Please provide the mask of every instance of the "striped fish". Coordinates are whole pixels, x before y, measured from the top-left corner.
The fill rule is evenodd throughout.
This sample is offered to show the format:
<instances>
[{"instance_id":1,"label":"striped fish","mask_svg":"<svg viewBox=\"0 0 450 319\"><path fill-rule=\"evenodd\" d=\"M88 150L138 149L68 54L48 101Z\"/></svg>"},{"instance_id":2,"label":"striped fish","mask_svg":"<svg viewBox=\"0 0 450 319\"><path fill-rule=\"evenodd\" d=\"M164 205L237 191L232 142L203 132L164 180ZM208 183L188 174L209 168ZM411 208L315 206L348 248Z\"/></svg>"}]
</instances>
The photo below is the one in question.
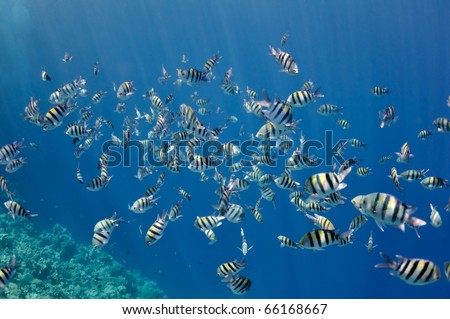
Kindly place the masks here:
<instances>
[{"instance_id":1,"label":"striped fish","mask_svg":"<svg viewBox=\"0 0 450 319\"><path fill-rule=\"evenodd\" d=\"M397 171L395 167L392 167L391 169L391 173L389 177L391 178L394 184L399 191L401 191L404 189L400 186L398 176L399 178Z\"/></svg>"},{"instance_id":2,"label":"striped fish","mask_svg":"<svg viewBox=\"0 0 450 319\"><path fill-rule=\"evenodd\" d=\"M15 265L16 259L15 255L13 255L9 263L0 269L0 288L5 288L13 277L15 273Z\"/></svg>"},{"instance_id":3,"label":"striped fish","mask_svg":"<svg viewBox=\"0 0 450 319\"><path fill-rule=\"evenodd\" d=\"M341 205L345 203L344 200L346 199L348 199L337 192L333 192L326 197L324 198L324 202L326 202L328 206L333 206Z\"/></svg>"},{"instance_id":4,"label":"striped fish","mask_svg":"<svg viewBox=\"0 0 450 319\"><path fill-rule=\"evenodd\" d=\"M128 205L129 210L130 210L135 213L143 213L152 208L156 203L157 199L153 199L153 197L151 196L145 196L136 200L133 204L132 206Z\"/></svg>"},{"instance_id":5,"label":"striped fish","mask_svg":"<svg viewBox=\"0 0 450 319\"><path fill-rule=\"evenodd\" d=\"M370 90L372 94L377 95L375 96L379 96L383 95L388 94L390 93L390 89L388 88L384 88L376 86L377 87L375 87Z\"/></svg>"},{"instance_id":6,"label":"striped fish","mask_svg":"<svg viewBox=\"0 0 450 319\"><path fill-rule=\"evenodd\" d=\"M95 104L99 103L103 98L104 96L107 92L105 91L100 90L100 91L94 94L92 98L92 103Z\"/></svg>"},{"instance_id":7,"label":"striped fish","mask_svg":"<svg viewBox=\"0 0 450 319\"><path fill-rule=\"evenodd\" d=\"M217 238L216 235L212 229L207 229L203 231L205 232L204 233L206 237L210 240L208 243L210 245L215 244L213 243L217 242Z\"/></svg>"},{"instance_id":8,"label":"striped fish","mask_svg":"<svg viewBox=\"0 0 450 319\"><path fill-rule=\"evenodd\" d=\"M220 53L217 53L215 54L205 62L203 69L203 73L208 73L212 72L215 66L220 60L223 57L218 54Z\"/></svg>"},{"instance_id":9,"label":"striped fish","mask_svg":"<svg viewBox=\"0 0 450 319\"><path fill-rule=\"evenodd\" d=\"M401 148L401 152L395 152L395 153L397 156L397 162L401 162L407 164L408 164L409 160L409 158L414 156L415 155L411 154L409 145L406 141L402 146Z\"/></svg>"},{"instance_id":10,"label":"striped fish","mask_svg":"<svg viewBox=\"0 0 450 319\"><path fill-rule=\"evenodd\" d=\"M268 109L262 111L263 114L266 120L270 121L273 124L278 127L283 126L287 126L291 125L293 119L292 110L290 106L284 102L278 99L274 103L270 105Z\"/></svg>"},{"instance_id":11,"label":"striped fish","mask_svg":"<svg viewBox=\"0 0 450 319\"><path fill-rule=\"evenodd\" d=\"M122 100L126 100L130 98L131 95L133 95L136 89L135 88L132 81L126 81L121 84L117 90L116 97Z\"/></svg>"},{"instance_id":12,"label":"striped fish","mask_svg":"<svg viewBox=\"0 0 450 319\"><path fill-rule=\"evenodd\" d=\"M364 148L368 145L359 140L355 138L351 138L353 139L349 139L348 142L352 147L359 148Z\"/></svg>"},{"instance_id":13,"label":"striped fish","mask_svg":"<svg viewBox=\"0 0 450 319\"><path fill-rule=\"evenodd\" d=\"M65 132L65 134L73 138L80 138L88 135L92 133L92 129L87 129L85 126L73 124L69 124L66 129Z\"/></svg>"},{"instance_id":14,"label":"striped fish","mask_svg":"<svg viewBox=\"0 0 450 319\"><path fill-rule=\"evenodd\" d=\"M76 84L75 81L73 82L71 82L64 85L60 88L58 88L59 93L60 91L60 96L64 99L66 99L74 97L76 94L78 89Z\"/></svg>"},{"instance_id":15,"label":"striped fish","mask_svg":"<svg viewBox=\"0 0 450 319\"><path fill-rule=\"evenodd\" d=\"M413 170L406 170L399 174L398 177L400 177L407 181L411 182L425 177L426 173L430 170L426 169L421 170L417 170L411 169Z\"/></svg>"},{"instance_id":16,"label":"striped fish","mask_svg":"<svg viewBox=\"0 0 450 319\"><path fill-rule=\"evenodd\" d=\"M288 247L296 249L298 248L298 244L296 242L289 238L283 235L281 235L277 237L280 242L280 246L281 248L286 247Z\"/></svg>"},{"instance_id":17,"label":"striped fish","mask_svg":"<svg viewBox=\"0 0 450 319\"><path fill-rule=\"evenodd\" d=\"M335 115L339 114L343 114L342 109L342 108L332 104L322 104L324 105L320 105L317 109L317 113L324 116Z\"/></svg>"},{"instance_id":18,"label":"striped fish","mask_svg":"<svg viewBox=\"0 0 450 319\"><path fill-rule=\"evenodd\" d=\"M11 215L14 220L16 216L21 217L29 218L38 216L38 214L32 214L28 213L31 211L25 209L18 203L12 200L11 200L4 202L4 204L6 208Z\"/></svg>"},{"instance_id":19,"label":"striped fish","mask_svg":"<svg viewBox=\"0 0 450 319\"><path fill-rule=\"evenodd\" d=\"M335 230L335 228L331 221L327 219L327 218L317 214L313 214L315 215L313 216L306 213L305 212L305 216L310 220L318 227L321 229L326 230Z\"/></svg>"},{"instance_id":20,"label":"striped fish","mask_svg":"<svg viewBox=\"0 0 450 319\"><path fill-rule=\"evenodd\" d=\"M207 215L209 216L198 217L198 215L194 223L194 226L199 229L203 231L207 229L211 229L219 226L223 223L220 221L226 218L225 216L221 216Z\"/></svg>"},{"instance_id":21,"label":"striped fish","mask_svg":"<svg viewBox=\"0 0 450 319\"><path fill-rule=\"evenodd\" d=\"M289 176L285 175L284 175L274 179L275 185L282 189L290 189L299 188L301 183L297 182Z\"/></svg>"},{"instance_id":22,"label":"striped fish","mask_svg":"<svg viewBox=\"0 0 450 319\"><path fill-rule=\"evenodd\" d=\"M193 68L190 68L186 70L177 69L178 79L190 86L191 86L199 84L203 82L209 82L212 80L210 76L204 73L203 72Z\"/></svg>"},{"instance_id":23,"label":"striped fish","mask_svg":"<svg viewBox=\"0 0 450 319\"><path fill-rule=\"evenodd\" d=\"M337 119L336 124L342 128L344 129L348 129L350 127L350 123L347 120L343 119Z\"/></svg>"},{"instance_id":24,"label":"striped fish","mask_svg":"<svg viewBox=\"0 0 450 319\"><path fill-rule=\"evenodd\" d=\"M262 105L257 102L252 100L248 101L249 100L244 99L244 103L243 106L247 113L251 113L259 117L263 117L264 115Z\"/></svg>"},{"instance_id":25,"label":"striped fish","mask_svg":"<svg viewBox=\"0 0 450 319\"><path fill-rule=\"evenodd\" d=\"M247 85L246 90L246 92L249 98L252 100L258 99L258 93L254 90L250 88Z\"/></svg>"},{"instance_id":26,"label":"striped fish","mask_svg":"<svg viewBox=\"0 0 450 319\"><path fill-rule=\"evenodd\" d=\"M425 178L419 183L423 186L423 187L429 190L432 190L440 188L447 188L450 184L447 183L447 180L443 180L445 179L438 177L433 176Z\"/></svg>"},{"instance_id":27,"label":"striped fish","mask_svg":"<svg viewBox=\"0 0 450 319\"><path fill-rule=\"evenodd\" d=\"M227 287L231 290L233 294L241 295L247 293L249 290L251 286L251 280L245 277L239 276L237 278L233 278L232 274L230 273L221 281L225 282L229 282L228 283Z\"/></svg>"},{"instance_id":28,"label":"striped fish","mask_svg":"<svg viewBox=\"0 0 450 319\"><path fill-rule=\"evenodd\" d=\"M263 218L260 212L261 209L259 208L262 198L263 197L259 197L256 203L255 202L255 207L249 206L248 205L246 206L250 211L253 215L257 222L262 223L263 223Z\"/></svg>"},{"instance_id":29,"label":"striped fish","mask_svg":"<svg viewBox=\"0 0 450 319\"><path fill-rule=\"evenodd\" d=\"M388 262L384 264L376 264L374 268L386 268L391 269L390 274L401 279L407 283L413 285L425 285L433 283L440 279L440 270L433 262L425 259L417 258L407 258L396 254L397 261L395 261L385 254L380 251L380 256Z\"/></svg>"},{"instance_id":30,"label":"striped fish","mask_svg":"<svg viewBox=\"0 0 450 319\"><path fill-rule=\"evenodd\" d=\"M417 227L424 226L426 222L417 218L412 219L412 214L418 209L402 202L392 195L384 193L369 193L371 194L357 196L352 199L352 203L356 209L360 211L363 214L373 218L380 229L384 232L384 226L387 225L393 226L398 228L404 232L405 228L405 222L412 226Z\"/></svg>"},{"instance_id":31,"label":"striped fish","mask_svg":"<svg viewBox=\"0 0 450 319\"><path fill-rule=\"evenodd\" d=\"M149 246L154 244L161 239L164 234L165 229L168 224L168 220L166 220L166 214L164 213L161 219L158 214L156 221L149 227L149 228L146 234L145 239L146 244Z\"/></svg>"},{"instance_id":32,"label":"striped fish","mask_svg":"<svg viewBox=\"0 0 450 319\"><path fill-rule=\"evenodd\" d=\"M362 227L368 220L364 215L358 215L352 220L349 226L349 230L353 230L353 234L354 233Z\"/></svg>"},{"instance_id":33,"label":"striped fish","mask_svg":"<svg viewBox=\"0 0 450 319\"><path fill-rule=\"evenodd\" d=\"M290 74L295 75L293 74L298 74L298 67L294 59L290 54L279 49L277 51L269 45L270 55L271 55L275 58L278 64L281 65L282 69L281 71Z\"/></svg>"},{"instance_id":34,"label":"striped fish","mask_svg":"<svg viewBox=\"0 0 450 319\"><path fill-rule=\"evenodd\" d=\"M49 97L48 101L52 104L62 104L64 102L64 98L62 96L61 92L57 90L57 91L52 92Z\"/></svg>"},{"instance_id":35,"label":"striped fish","mask_svg":"<svg viewBox=\"0 0 450 319\"><path fill-rule=\"evenodd\" d=\"M275 195L274 191L270 188L266 186L259 189L262 197L262 198L268 201L271 201L274 207L276 207L275 204Z\"/></svg>"},{"instance_id":36,"label":"striped fish","mask_svg":"<svg viewBox=\"0 0 450 319\"><path fill-rule=\"evenodd\" d=\"M191 160L188 166L188 169L194 172L203 172L206 170L212 169L220 165L223 162L220 159L211 157L203 157L198 155L194 155L194 157L192 161Z\"/></svg>"},{"instance_id":37,"label":"striped fish","mask_svg":"<svg viewBox=\"0 0 450 319\"><path fill-rule=\"evenodd\" d=\"M5 192L7 195L7 196L11 198L13 196L13 192L12 194L8 189L7 182L1 174L0 177L0 187L1 191Z\"/></svg>"},{"instance_id":38,"label":"striped fish","mask_svg":"<svg viewBox=\"0 0 450 319\"><path fill-rule=\"evenodd\" d=\"M366 176L372 174L372 169L368 167L359 167L356 171L356 173L357 175L363 177L361 176Z\"/></svg>"},{"instance_id":39,"label":"striped fish","mask_svg":"<svg viewBox=\"0 0 450 319\"><path fill-rule=\"evenodd\" d=\"M190 201L191 199L191 195L186 191L180 187L178 190L179 194L187 200Z\"/></svg>"},{"instance_id":40,"label":"striped fish","mask_svg":"<svg viewBox=\"0 0 450 319\"><path fill-rule=\"evenodd\" d=\"M109 242L112 231L100 231L102 230L94 232L92 240L92 244L95 250L96 249L101 248Z\"/></svg>"},{"instance_id":41,"label":"striped fish","mask_svg":"<svg viewBox=\"0 0 450 319\"><path fill-rule=\"evenodd\" d=\"M422 130L418 133L417 137L418 139L423 140L424 140L433 135L433 132L429 130Z\"/></svg>"},{"instance_id":42,"label":"striped fish","mask_svg":"<svg viewBox=\"0 0 450 319\"><path fill-rule=\"evenodd\" d=\"M13 173L20 169L23 165L27 163L25 159L26 158L21 157L20 158L14 159L10 161L6 164L5 171L9 173Z\"/></svg>"},{"instance_id":43,"label":"striped fish","mask_svg":"<svg viewBox=\"0 0 450 319\"><path fill-rule=\"evenodd\" d=\"M47 71L44 69L42 69L41 73L41 77L42 81L46 81L50 82L51 80L51 78Z\"/></svg>"},{"instance_id":44,"label":"striped fish","mask_svg":"<svg viewBox=\"0 0 450 319\"><path fill-rule=\"evenodd\" d=\"M243 207L237 204L233 204L231 203L228 208L226 212L223 215L227 220L233 223L238 223L242 222L245 218L245 213Z\"/></svg>"},{"instance_id":45,"label":"striped fish","mask_svg":"<svg viewBox=\"0 0 450 319\"><path fill-rule=\"evenodd\" d=\"M20 153L20 149L25 147L23 138L21 141L15 141L11 143L5 145L0 148L0 164L4 165L5 164L6 164L13 159Z\"/></svg>"},{"instance_id":46,"label":"striped fish","mask_svg":"<svg viewBox=\"0 0 450 319\"><path fill-rule=\"evenodd\" d=\"M380 127L383 128L386 126L390 126L391 123L395 123L397 121L398 117L399 116L395 116L394 109L394 107L393 106L389 106L389 107L381 111L379 111L379 116L381 120L381 122Z\"/></svg>"},{"instance_id":47,"label":"striped fish","mask_svg":"<svg viewBox=\"0 0 450 319\"><path fill-rule=\"evenodd\" d=\"M94 232L111 232L118 226L120 222L124 222L122 218L116 218L118 213L114 212L112 216L109 218L104 219L96 223L94 227Z\"/></svg>"},{"instance_id":48,"label":"striped fish","mask_svg":"<svg viewBox=\"0 0 450 319\"><path fill-rule=\"evenodd\" d=\"M430 216L431 224L433 227L437 228L442 226L442 219L438 211L437 211L435 206L434 206L430 203L431 212Z\"/></svg>"},{"instance_id":49,"label":"striped fish","mask_svg":"<svg viewBox=\"0 0 450 319\"><path fill-rule=\"evenodd\" d=\"M347 175L351 172L352 167L350 166L338 174L337 175L334 171L330 172L314 174L306 180L304 187L305 191L311 194L315 194L322 198L326 197L332 193L344 189L347 185L343 181Z\"/></svg>"},{"instance_id":50,"label":"striped fish","mask_svg":"<svg viewBox=\"0 0 450 319\"><path fill-rule=\"evenodd\" d=\"M221 264L217 269L217 275L221 277L225 277L230 273L233 275L235 275L245 268L246 264L243 258L240 262L237 262L237 260L232 261Z\"/></svg>"},{"instance_id":51,"label":"striped fish","mask_svg":"<svg viewBox=\"0 0 450 319\"><path fill-rule=\"evenodd\" d=\"M44 117L44 123L43 128L45 131L54 129L55 128L61 125L64 118L71 112L71 108L68 104L62 105L58 104L49 110Z\"/></svg>"},{"instance_id":52,"label":"striped fish","mask_svg":"<svg viewBox=\"0 0 450 319\"><path fill-rule=\"evenodd\" d=\"M374 245L373 242L373 234L372 236L373 231L373 229L370 233L368 240L368 241L367 245L365 245L367 249L368 253L371 253L372 250L378 246L379 245Z\"/></svg>"},{"instance_id":53,"label":"striped fish","mask_svg":"<svg viewBox=\"0 0 450 319\"><path fill-rule=\"evenodd\" d=\"M446 261L445 263L444 261L444 271L446 276L449 282L450 280L450 261Z\"/></svg>"},{"instance_id":54,"label":"striped fish","mask_svg":"<svg viewBox=\"0 0 450 319\"><path fill-rule=\"evenodd\" d=\"M324 95L320 92L320 88L319 88L314 91L314 92L302 90L297 91L288 96L287 100L287 104L294 108L303 107L312 102L315 102L315 99L318 98L324 97Z\"/></svg>"},{"instance_id":55,"label":"striped fish","mask_svg":"<svg viewBox=\"0 0 450 319\"><path fill-rule=\"evenodd\" d=\"M182 217L181 212L182 205L181 207L181 205L182 201L179 201L179 202L175 204L170 208L168 216L169 220L173 222L174 221L175 221L181 217Z\"/></svg>"},{"instance_id":56,"label":"striped fish","mask_svg":"<svg viewBox=\"0 0 450 319\"><path fill-rule=\"evenodd\" d=\"M446 118L441 117L436 119L435 119L432 124L437 128L438 132L450 132L450 120Z\"/></svg>"},{"instance_id":57,"label":"striped fish","mask_svg":"<svg viewBox=\"0 0 450 319\"><path fill-rule=\"evenodd\" d=\"M321 229L317 230L314 230L305 234L300 240L297 246L303 249L317 250L316 251L322 250L327 247L333 245L338 245L340 241L340 238L345 238L348 232L339 235L333 230L326 230Z\"/></svg>"},{"instance_id":58,"label":"striped fish","mask_svg":"<svg viewBox=\"0 0 450 319\"><path fill-rule=\"evenodd\" d=\"M106 187L109 181L112 177L113 176L107 177L109 178L104 178L100 176L99 176L90 180L86 188L87 190L92 191L98 191Z\"/></svg>"}]
</instances>

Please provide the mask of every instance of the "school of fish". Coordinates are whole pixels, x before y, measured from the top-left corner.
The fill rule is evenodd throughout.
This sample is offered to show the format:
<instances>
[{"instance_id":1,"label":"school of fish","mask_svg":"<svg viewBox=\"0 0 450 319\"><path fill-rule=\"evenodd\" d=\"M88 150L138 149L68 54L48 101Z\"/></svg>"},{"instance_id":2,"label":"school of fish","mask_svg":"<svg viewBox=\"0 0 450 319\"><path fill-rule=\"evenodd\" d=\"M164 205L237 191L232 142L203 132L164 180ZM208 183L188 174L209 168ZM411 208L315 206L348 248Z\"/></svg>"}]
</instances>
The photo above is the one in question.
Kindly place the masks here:
<instances>
[{"instance_id":1,"label":"school of fish","mask_svg":"<svg viewBox=\"0 0 450 319\"><path fill-rule=\"evenodd\" d=\"M179 218L192 218L192 227L205 235L205 243L212 245L220 240L214 231L226 223L241 223L245 218L245 210L249 211L258 223L263 223L263 201L268 201L270 209L277 210L276 200L289 201L311 227L310 231L296 235L299 241L282 234L277 237L282 247L321 251L333 246L345 247L355 242L355 233L371 219L383 232L388 227L395 227L405 232L405 225L414 229L419 238L419 228L428 225L427 220L413 216L417 207L400 199L406 182L419 182L423 188L433 191L448 188L449 182L441 176L426 176L428 169L414 169L402 170L414 156L407 140L395 154L383 156L378 163L385 163L395 156L397 167L392 167L388 176L395 187L359 195L348 201L344 196L347 176L352 173L364 178L372 173L372 168L358 165L359 159L349 158L330 169L313 170L319 166L317 157L302 151L307 139L299 128L302 109L320 101L325 95L313 81L307 81L284 99L278 98L271 99L267 91L258 92L247 86L243 92L232 79L235 68L228 68L218 86L224 95L243 95L243 109L260 121L260 128L253 132L245 132L245 121L239 128L239 136L247 134L257 147L250 158L245 158L239 145L220 136L224 130L236 130L232 125L240 120L234 115L222 116L223 110L219 107L212 109L213 100L209 97L199 97L195 90L197 86L215 86L217 65L222 62L222 56L216 52L201 65L176 68L176 78L172 84L175 91L183 86L192 91L189 100L177 101L174 92L163 98L154 88L145 90L129 78L116 85L113 81L111 90L106 89L90 94L87 88L87 81L81 77L69 81L56 88L48 98L32 97L27 101L22 118L45 131L58 130L73 144L73 155L77 160L93 147L100 148L100 141L106 135L111 143L110 148L104 149L97 163L98 174L85 181L79 162L72 177L88 191L97 192L115 182L110 172L118 168L109 166L112 149L126 149L136 142L151 153L160 165L139 166L135 176L140 182L155 172L159 179L128 204L129 214L146 214L150 210L158 210L156 218L148 223L144 238L147 246L155 245ZM184 169L197 174L199 183L217 183L217 199L212 202L205 201L205 209L214 206L210 214L198 216L188 211L193 189L175 189L171 198L164 201L157 196L165 181L166 174L180 174ZM11 178L0 175L1 190L8 199L4 204L12 218L38 218L36 213L32 213L13 199L17 194L10 191L14 173L27 164L26 158L18 156L26 145L24 139L13 139L0 148L0 161ZM396 253L396 261L381 251L380 255L387 263L375 264L375 268L389 268L391 274L411 285L430 284L440 279L440 271L437 264L427 259L403 257ZM242 226L240 234L239 258L231 258L218 266L217 273L233 294L241 295L247 293L252 285L251 279L243 275L247 264L246 257L251 251L266 248L249 245ZM114 212L111 217L100 220L94 227L92 242L93 249L98 249L108 244L114 230L127 218ZM269 46L268 54L284 74L295 77L302 72L295 59L296 54ZM352 205L359 212L349 223L348 227L336 227L328 214L338 205ZM343 117L344 107L326 103L317 107L318 116L334 117L337 128L349 130L352 125ZM113 90L117 102L114 112L124 115L122 123L114 123L98 112L97 105ZM450 120L442 116L436 118L428 129L421 130L416 138L426 140L438 133L450 134ZM14 275L16 264L21 264L20 255L12 257L0 271L0 288L6 287ZM377 112L381 121L380 129L384 129L400 121L393 105ZM239 194L251 187L258 188L260 196L244 207L238 204ZM368 145L354 136L341 143L335 153L341 156L346 147L365 149ZM128 100L138 98L135 92L145 92L142 97L147 105L144 109L135 105L133 117L126 113ZM386 99L391 95L391 89L375 85L366 93ZM429 223L436 228L442 226L443 220L436 207L430 203L431 213ZM171 74L162 64L157 83L162 86L169 85ZM204 120L214 114L223 118L223 125L212 127ZM368 253L381 245L375 244L372 229L366 245ZM275 165L283 165L283 171L278 176L264 172ZM53 83L48 69L41 69L41 80L49 84ZM203 145L212 142L219 147L212 151L200 153ZM298 169L309 172L303 182L295 179ZM275 187L286 193L285 199L275 198ZM450 262L444 262L444 273L450 281ZM96 77L100 71L100 63L96 60L92 70ZM66 64L72 62L72 56L66 52L62 60ZM287 32L281 37L281 46L285 46L289 36ZM296 147L294 138L296 131L300 138L300 144ZM187 64L189 60L184 52L180 63ZM279 159L280 153L288 155L284 162ZM30 147L40 149L32 141ZM50 105L42 105L45 99Z\"/></svg>"}]
</instances>

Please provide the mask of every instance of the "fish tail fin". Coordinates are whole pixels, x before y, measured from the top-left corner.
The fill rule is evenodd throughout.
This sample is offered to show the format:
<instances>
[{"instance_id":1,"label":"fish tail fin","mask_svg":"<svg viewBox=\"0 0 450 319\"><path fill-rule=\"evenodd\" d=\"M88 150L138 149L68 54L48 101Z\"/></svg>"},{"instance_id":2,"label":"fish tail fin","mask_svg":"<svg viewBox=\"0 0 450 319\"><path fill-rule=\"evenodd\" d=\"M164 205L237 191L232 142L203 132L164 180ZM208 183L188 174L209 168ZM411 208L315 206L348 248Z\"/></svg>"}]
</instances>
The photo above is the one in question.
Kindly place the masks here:
<instances>
[{"instance_id":1,"label":"fish tail fin","mask_svg":"<svg viewBox=\"0 0 450 319\"><path fill-rule=\"evenodd\" d=\"M377 268L386 268L393 269L396 267L397 263L391 258L387 255L382 252L379 252L380 256L385 259L387 263L383 263L377 264L373 267Z\"/></svg>"}]
</instances>

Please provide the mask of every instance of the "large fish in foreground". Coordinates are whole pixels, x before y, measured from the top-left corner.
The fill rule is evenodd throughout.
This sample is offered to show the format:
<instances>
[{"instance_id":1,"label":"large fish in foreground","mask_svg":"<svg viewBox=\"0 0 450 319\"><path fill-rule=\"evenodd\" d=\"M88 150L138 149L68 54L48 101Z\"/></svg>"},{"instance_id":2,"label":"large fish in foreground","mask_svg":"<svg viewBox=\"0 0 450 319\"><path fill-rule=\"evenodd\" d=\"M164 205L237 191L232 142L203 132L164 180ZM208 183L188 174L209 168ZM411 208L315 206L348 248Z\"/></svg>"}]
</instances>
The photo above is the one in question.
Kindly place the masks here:
<instances>
[{"instance_id":1,"label":"large fish in foreground","mask_svg":"<svg viewBox=\"0 0 450 319\"><path fill-rule=\"evenodd\" d=\"M390 257L381 252L380 251L380 256L384 258L388 262L384 264L376 264L374 268L387 268L391 269L390 274L403 280L407 283L413 285L425 285L433 283L439 280L441 276L440 271L436 264L428 260L417 258L412 259L396 255L397 261L392 260Z\"/></svg>"},{"instance_id":2,"label":"large fish in foreground","mask_svg":"<svg viewBox=\"0 0 450 319\"><path fill-rule=\"evenodd\" d=\"M363 214L372 217L382 232L385 225L390 225L398 228L404 232L405 228L405 223L412 227L416 228L426 225L426 222L418 218L412 217L417 208L411 206L404 203L392 195L384 193L371 193L367 195L360 195L353 198L351 203Z\"/></svg>"}]
</instances>

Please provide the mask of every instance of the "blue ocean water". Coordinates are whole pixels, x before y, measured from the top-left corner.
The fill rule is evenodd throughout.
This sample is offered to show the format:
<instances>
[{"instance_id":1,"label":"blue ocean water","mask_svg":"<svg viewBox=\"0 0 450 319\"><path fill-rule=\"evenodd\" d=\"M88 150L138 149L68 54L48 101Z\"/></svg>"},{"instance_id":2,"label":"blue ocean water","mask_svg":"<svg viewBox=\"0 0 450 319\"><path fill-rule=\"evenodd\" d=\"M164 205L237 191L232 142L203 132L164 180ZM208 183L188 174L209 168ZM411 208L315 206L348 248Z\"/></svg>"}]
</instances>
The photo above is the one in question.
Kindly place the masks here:
<instances>
[{"instance_id":1,"label":"blue ocean water","mask_svg":"<svg viewBox=\"0 0 450 319\"><path fill-rule=\"evenodd\" d=\"M93 225L116 211L125 221L113 232L110 243L100 248L131 269L137 269L157 283L170 298L236 298L215 273L221 263L242 258L240 228L244 228L247 241L253 247L246 257L246 268L240 273L252 281L251 290L243 297L254 298L450 298L450 291L442 263L450 259L448 248L450 215L444 209L449 197L448 189L426 190L417 182L399 181L405 190L399 193L388 176L393 165L400 172L406 169L429 169L428 175L450 179L449 133L436 133L423 142L416 137L421 129L434 129L432 122L438 117L450 117L446 99L450 94L449 38L450 4L446 1L216 1L131 1L127 2L95 1L0 1L1 117L0 145L21 139L39 144L40 151L27 147L20 152L28 162L12 175L2 171L10 186L31 211L40 215L32 221L41 230L58 223L68 228L80 244L91 245ZM90 192L74 178L78 162L86 181L98 175L97 161L102 153L101 144L109 139L110 129L103 127L104 136L78 159L74 157L72 141L62 132L65 125L77 119L77 111L67 117L62 127L47 131L23 120L21 115L31 96L40 99L39 108L44 112L51 108L47 97L61 85L81 76L86 79L90 97L77 99L79 107L90 105L92 94L100 90L108 92L100 103L92 106L96 118L100 115L113 122L115 135L121 136L124 117L135 117L134 106L148 113L150 102L141 97L152 86L161 97L174 93L170 108L176 112L181 103L193 104L188 97L196 90L199 97L210 98L212 113L200 119L212 128L225 124L225 117L235 115L238 123L228 123L219 140L248 140L265 121L246 112L242 106L245 93L227 96L219 89L222 76L231 67L242 92L248 86L260 93L264 89L273 97L284 99L311 79L326 96L303 108L294 110L294 117L301 120L292 138L298 148L301 129L307 139L325 143L325 131L332 131L334 144L340 139L358 138L369 145L364 149L346 149L343 157L361 159L360 166L370 167L374 173L365 177L356 176L355 170L344 180L349 186L341 191L347 202L324 214L342 231L358 213L350 201L356 195L385 191L418 208L415 216L428 221L420 230L420 238L407 226L405 233L388 226L383 233L371 218L355 235L354 244L344 247L330 247L322 251L281 248L276 236L285 235L296 240L314 227L289 201L288 192L274 186L276 208L264 199L261 205L264 223L258 224L247 209L244 222L235 224L225 221L216 231L218 243L208 246L206 237L192 225L196 217L212 214L218 199L211 171L206 172L210 180L201 184L199 174L182 167L180 174L172 174L164 166L140 182L135 176L138 165L137 151L131 150L131 163L109 168L113 177L107 187L97 192ZM419 257L434 261L441 269L442 280L427 286L412 286L389 275L388 270L373 267L382 261L380 250L391 256ZM179 200L178 186L191 193L192 201L183 201L182 218L168 225L162 239L148 248L144 240L145 232L159 214ZM216 80L194 87L173 87L177 68L200 67L217 51L223 57L214 69ZM168 174L156 206L141 216L133 213L127 207L154 183L163 170ZM280 48L280 38L286 31L290 34L282 49L294 55L300 74L292 76L283 73L269 52L269 45ZM126 102L127 110L123 115L114 112L118 100L110 82L118 84L131 80L138 91ZM325 102L343 107L343 116L351 125L347 131L335 125L335 118L318 116L316 108ZM231 201L243 205L253 205L260 195L257 185L253 185ZM378 112L393 104L399 121L381 130ZM332 170L332 165L294 171L292 177L301 184L313 174ZM395 154L406 141L414 155L408 165L395 162ZM430 202L436 206L443 219L442 228L430 226ZM260 167L266 173L281 174L286 156L279 156L276 167ZM141 135L132 139L144 139L153 126L141 120L138 126ZM369 90L375 86L389 87L391 94L375 97ZM161 63L172 76L165 86L156 80L161 74ZM372 230L376 247L369 255L365 245ZM39 74L44 66L53 79L43 83ZM392 155L392 159L383 165L377 162L382 155ZM325 148L311 151L318 158L325 158ZM70 63L61 62L65 51L74 56ZM91 68L98 60L101 72L95 77ZM232 174L223 166L218 168L226 178ZM180 63L183 52L189 60L186 64ZM241 124L246 132L242 137L238 135ZM224 114L214 113L218 105Z\"/></svg>"}]
</instances>

